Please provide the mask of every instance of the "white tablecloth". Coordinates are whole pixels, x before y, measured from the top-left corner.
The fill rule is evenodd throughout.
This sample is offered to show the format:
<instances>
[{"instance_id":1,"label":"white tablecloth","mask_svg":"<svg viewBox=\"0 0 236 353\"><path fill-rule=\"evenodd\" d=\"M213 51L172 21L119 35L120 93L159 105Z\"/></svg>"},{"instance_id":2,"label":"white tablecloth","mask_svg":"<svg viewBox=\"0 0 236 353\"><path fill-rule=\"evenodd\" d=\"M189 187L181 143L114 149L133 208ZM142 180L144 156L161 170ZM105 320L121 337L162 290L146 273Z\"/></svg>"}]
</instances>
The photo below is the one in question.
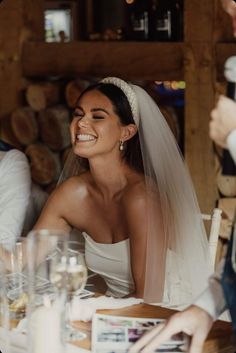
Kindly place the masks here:
<instances>
[{"instance_id":1,"label":"white tablecloth","mask_svg":"<svg viewBox=\"0 0 236 353\"><path fill-rule=\"evenodd\" d=\"M11 335L11 351L10 353L27 353L26 348L26 335L22 333L17 333L19 332L15 333L13 334L15 335ZM77 347L71 344L67 344L66 347L65 353L88 353L91 351ZM2 341L3 337L6 333L1 327L0 330L0 351L2 351L2 353L8 353L10 352L4 352L3 348L2 347Z\"/></svg>"}]
</instances>

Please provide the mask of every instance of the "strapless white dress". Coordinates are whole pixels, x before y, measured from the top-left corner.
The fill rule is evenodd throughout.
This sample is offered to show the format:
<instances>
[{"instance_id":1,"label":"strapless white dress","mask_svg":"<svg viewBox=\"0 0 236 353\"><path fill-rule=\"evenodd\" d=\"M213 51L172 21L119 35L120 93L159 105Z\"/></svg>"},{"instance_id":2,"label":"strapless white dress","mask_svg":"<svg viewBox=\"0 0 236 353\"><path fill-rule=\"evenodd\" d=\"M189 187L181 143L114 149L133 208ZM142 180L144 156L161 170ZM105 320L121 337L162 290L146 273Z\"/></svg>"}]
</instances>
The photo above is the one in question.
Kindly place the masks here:
<instances>
[{"instance_id":1,"label":"strapless white dress","mask_svg":"<svg viewBox=\"0 0 236 353\"><path fill-rule=\"evenodd\" d=\"M87 266L90 270L100 275L105 281L107 286L107 290L106 294L116 297L122 297L128 295L134 291L134 282L132 277L130 261L130 243L129 239L126 239L117 243L111 244L107 244L99 243L95 241L87 234L83 233L85 240L85 258Z\"/></svg>"},{"instance_id":2,"label":"strapless white dress","mask_svg":"<svg viewBox=\"0 0 236 353\"><path fill-rule=\"evenodd\" d=\"M126 239L117 243L111 244L105 244L96 242L87 234L83 232L83 235L85 239L85 258L87 266L91 271L100 275L105 281L108 289L106 294L116 297L122 297L131 294L135 289L134 283L131 270L130 257L130 240ZM166 270L164 292L162 303L155 303L169 307L174 306L180 309L189 304L193 300L190 287L188 283L184 283L181 278L181 274L178 274L175 267L175 253L168 249L167 253Z\"/></svg>"}]
</instances>

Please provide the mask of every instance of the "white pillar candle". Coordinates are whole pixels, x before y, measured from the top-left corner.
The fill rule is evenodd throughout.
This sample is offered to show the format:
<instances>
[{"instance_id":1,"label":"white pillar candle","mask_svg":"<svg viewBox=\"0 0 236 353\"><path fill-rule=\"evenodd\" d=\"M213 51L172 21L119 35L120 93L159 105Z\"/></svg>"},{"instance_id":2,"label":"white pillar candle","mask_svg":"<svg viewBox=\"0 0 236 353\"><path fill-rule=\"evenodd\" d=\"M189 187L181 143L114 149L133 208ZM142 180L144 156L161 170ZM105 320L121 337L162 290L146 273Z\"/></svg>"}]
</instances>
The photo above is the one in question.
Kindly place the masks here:
<instances>
[{"instance_id":1,"label":"white pillar candle","mask_svg":"<svg viewBox=\"0 0 236 353\"><path fill-rule=\"evenodd\" d=\"M31 314L29 331L30 331L31 348L32 352L30 353L64 353L63 344L61 328L61 311L58 307L58 305L52 305L48 301L49 298L44 298L44 305L38 308Z\"/></svg>"}]
</instances>

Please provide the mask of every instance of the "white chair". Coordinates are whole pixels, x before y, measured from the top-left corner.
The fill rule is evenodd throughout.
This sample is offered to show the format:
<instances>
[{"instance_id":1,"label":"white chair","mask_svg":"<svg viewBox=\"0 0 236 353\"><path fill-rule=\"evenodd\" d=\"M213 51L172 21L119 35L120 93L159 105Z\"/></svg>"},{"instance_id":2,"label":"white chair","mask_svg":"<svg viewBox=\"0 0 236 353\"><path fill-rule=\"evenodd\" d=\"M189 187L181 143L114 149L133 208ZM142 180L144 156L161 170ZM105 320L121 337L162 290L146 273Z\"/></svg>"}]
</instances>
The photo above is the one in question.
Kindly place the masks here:
<instances>
[{"instance_id":1,"label":"white chair","mask_svg":"<svg viewBox=\"0 0 236 353\"><path fill-rule=\"evenodd\" d=\"M215 268L215 264L217 249L218 239L219 237L220 227L222 215L222 210L218 208L214 208L212 214L202 214L202 219L205 221L211 221L210 231L209 236L209 244L210 260L212 268L213 272Z\"/></svg>"}]
</instances>

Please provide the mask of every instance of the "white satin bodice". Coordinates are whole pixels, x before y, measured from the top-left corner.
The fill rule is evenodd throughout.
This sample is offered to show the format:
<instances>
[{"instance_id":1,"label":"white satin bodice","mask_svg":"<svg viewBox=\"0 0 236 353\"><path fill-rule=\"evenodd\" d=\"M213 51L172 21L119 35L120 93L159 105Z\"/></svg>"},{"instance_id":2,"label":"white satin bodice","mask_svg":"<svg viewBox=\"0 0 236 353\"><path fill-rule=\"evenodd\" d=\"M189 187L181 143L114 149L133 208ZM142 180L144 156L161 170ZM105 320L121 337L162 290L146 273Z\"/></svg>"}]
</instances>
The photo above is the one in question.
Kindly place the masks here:
<instances>
[{"instance_id":1,"label":"white satin bodice","mask_svg":"<svg viewBox=\"0 0 236 353\"><path fill-rule=\"evenodd\" d=\"M106 243L99 243L95 241L87 234L83 233L85 240L85 257L88 268L95 273L98 273L105 281L108 288L106 294L116 297L122 297L130 294L136 290L132 276L130 260L130 240L126 239L117 243L110 244ZM163 298L161 303L152 303L168 307L174 306L180 309L190 303L192 298L191 290L188 283L187 283L182 279L176 266L176 256L174 252L168 249L167 252L165 281ZM155 273L158 277L158 268Z\"/></svg>"},{"instance_id":2,"label":"white satin bodice","mask_svg":"<svg viewBox=\"0 0 236 353\"><path fill-rule=\"evenodd\" d=\"M132 277L130 261L130 243L129 239L126 239L117 243L109 244L99 243L95 241L87 234L83 233L85 240L85 258L87 266L90 270L94 272L99 274L105 281L108 288L106 294L116 297L122 297L128 295L134 291L134 282Z\"/></svg>"}]
</instances>

